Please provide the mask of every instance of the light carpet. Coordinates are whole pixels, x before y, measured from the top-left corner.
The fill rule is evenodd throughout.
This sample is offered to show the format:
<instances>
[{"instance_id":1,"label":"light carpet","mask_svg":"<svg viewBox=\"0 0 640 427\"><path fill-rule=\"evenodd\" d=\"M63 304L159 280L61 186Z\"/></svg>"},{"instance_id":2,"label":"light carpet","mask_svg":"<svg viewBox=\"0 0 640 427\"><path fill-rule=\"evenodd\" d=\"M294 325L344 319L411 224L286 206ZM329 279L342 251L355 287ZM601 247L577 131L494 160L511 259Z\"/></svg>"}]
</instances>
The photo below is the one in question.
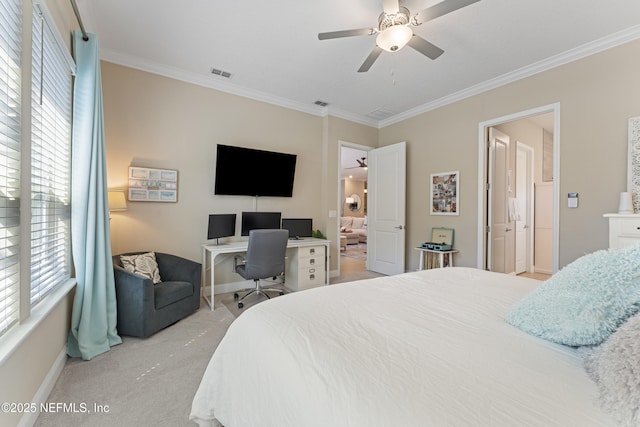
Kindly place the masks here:
<instances>
[{"instance_id":1,"label":"light carpet","mask_svg":"<svg viewBox=\"0 0 640 427\"><path fill-rule=\"evenodd\" d=\"M188 419L193 397L213 353L229 326L235 318L224 305L217 306L213 313L204 303L199 311L146 339L123 337L123 343L90 361L75 359L68 360L48 400L49 403L75 404L76 412L41 413L35 425L39 427L86 426L98 427L159 426L176 427L197 425ZM94 412L94 405L99 405L106 410Z\"/></svg>"}]
</instances>

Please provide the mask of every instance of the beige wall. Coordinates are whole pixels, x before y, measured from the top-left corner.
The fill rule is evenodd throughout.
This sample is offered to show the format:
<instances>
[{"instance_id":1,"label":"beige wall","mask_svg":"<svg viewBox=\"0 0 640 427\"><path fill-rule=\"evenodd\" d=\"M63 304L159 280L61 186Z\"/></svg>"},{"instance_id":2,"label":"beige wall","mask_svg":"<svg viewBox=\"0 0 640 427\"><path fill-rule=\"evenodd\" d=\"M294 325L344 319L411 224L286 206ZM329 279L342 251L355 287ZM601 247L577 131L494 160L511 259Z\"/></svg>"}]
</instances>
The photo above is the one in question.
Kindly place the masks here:
<instances>
[{"instance_id":1,"label":"beige wall","mask_svg":"<svg viewBox=\"0 0 640 427\"><path fill-rule=\"evenodd\" d=\"M616 209L618 193L626 187L626 124L629 117L639 115L640 86L636 84L640 63L640 42L633 42L425 113L379 130L334 117L319 117L282 108L103 62L109 187L125 187L128 165L172 168L180 170L180 191L178 204L131 203L128 212L113 215L114 252L151 248L169 251L198 260L206 229L206 216L213 212L238 212L255 209L253 198L212 196L215 143L219 142L294 152L300 155L293 199L259 199L258 210L280 210L285 215L314 217L314 227L321 229L334 242L338 237L337 219L330 216L330 211L340 212L338 163L339 141L375 147L402 141L407 141L407 270L417 269L418 255L412 248L426 239L433 226L456 228L457 265L476 266L477 255L478 167L478 125L482 122L553 103L560 103L561 193L580 192L579 209L567 210L564 196L560 200L560 266L564 265L582 254L607 246L607 224L601 214ZM428 178L431 173L460 170L460 216L428 216ZM331 269L336 269L337 245L332 243Z\"/></svg>"},{"instance_id":2,"label":"beige wall","mask_svg":"<svg viewBox=\"0 0 640 427\"><path fill-rule=\"evenodd\" d=\"M627 121L629 117L640 115L640 86L637 82L640 71L640 41L635 41L499 88L431 111L380 130L380 146L407 140L407 209L407 269L417 267L418 255L411 248L424 240L432 226L455 227L456 247L461 250L456 259L456 265L476 266L477 250L478 171L478 123L555 103L560 103L560 233L559 264L563 266L585 253L608 246L608 226L601 214L616 210L620 192L626 189ZM460 217L429 216L427 208L428 192L426 184L430 173L460 169ZM565 207L567 192L579 192L581 205L576 210Z\"/></svg>"},{"instance_id":3,"label":"beige wall","mask_svg":"<svg viewBox=\"0 0 640 427\"><path fill-rule=\"evenodd\" d=\"M112 214L112 246L114 254L144 249L177 254L199 262L201 258L201 245L206 242L207 217L211 213L238 213L256 210L256 198L213 195L216 143L227 144L298 154L293 198L258 198L257 211L281 211L284 217L312 217L315 228L326 234L336 231L333 218L329 218L329 210L337 210L337 141L346 138L351 141L374 143L377 139L377 129L344 121L311 115L232 95L106 62L102 66L105 117L108 182L109 188L126 188L128 166L141 166L179 170L179 191L177 203L128 202L127 212ZM268 165L264 165L264 179L268 179ZM240 219L238 215L236 235L240 235ZM337 246L333 238L332 253L337 253ZM246 171L238 170L238 180ZM336 268L336 260L332 258L332 269Z\"/></svg>"}]
</instances>

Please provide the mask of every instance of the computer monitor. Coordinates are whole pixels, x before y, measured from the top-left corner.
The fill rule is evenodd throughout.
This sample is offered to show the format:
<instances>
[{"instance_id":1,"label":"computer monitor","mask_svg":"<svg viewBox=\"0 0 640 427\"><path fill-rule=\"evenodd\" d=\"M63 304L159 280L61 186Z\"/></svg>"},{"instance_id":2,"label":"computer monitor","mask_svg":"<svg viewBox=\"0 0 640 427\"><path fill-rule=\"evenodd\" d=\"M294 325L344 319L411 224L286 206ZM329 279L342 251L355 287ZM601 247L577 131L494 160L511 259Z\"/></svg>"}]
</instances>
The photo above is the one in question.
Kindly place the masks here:
<instances>
[{"instance_id":1,"label":"computer monitor","mask_svg":"<svg viewBox=\"0 0 640 427\"><path fill-rule=\"evenodd\" d=\"M235 235L236 223L236 214L209 214L207 240L216 239L216 245L219 238L231 236Z\"/></svg>"},{"instance_id":2,"label":"computer monitor","mask_svg":"<svg viewBox=\"0 0 640 427\"><path fill-rule=\"evenodd\" d=\"M242 212L241 236L248 236L250 230L257 229L280 229L281 217L281 212Z\"/></svg>"},{"instance_id":3,"label":"computer monitor","mask_svg":"<svg viewBox=\"0 0 640 427\"><path fill-rule=\"evenodd\" d=\"M289 232L289 239L298 239L312 236L312 218L282 218L282 229L287 229Z\"/></svg>"}]
</instances>

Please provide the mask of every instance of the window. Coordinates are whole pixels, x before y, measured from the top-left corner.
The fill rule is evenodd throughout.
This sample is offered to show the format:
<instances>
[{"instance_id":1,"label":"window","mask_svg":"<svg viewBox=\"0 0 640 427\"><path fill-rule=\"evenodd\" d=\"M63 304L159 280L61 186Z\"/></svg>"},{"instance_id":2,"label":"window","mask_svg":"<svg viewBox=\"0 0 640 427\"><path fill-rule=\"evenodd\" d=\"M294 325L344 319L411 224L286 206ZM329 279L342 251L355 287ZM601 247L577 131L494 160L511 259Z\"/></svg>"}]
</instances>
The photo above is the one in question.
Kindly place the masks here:
<instances>
[{"instance_id":1,"label":"window","mask_svg":"<svg viewBox=\"0 0 640 427\"><path fill-rule=\"evenodd\" d=\"M36 5L33 18L32 43L32 83L31 188L31 289L30 300L32 305L38 302L57 285L63 282L70 277L70 144L71 139L72 99L71 72L65 58L65 52L60 49L54 33L47 24L40 6Z\"/></svg>"},{"instance_id":2,"label":"window","mask_svg":"<svg viewBox=\"0 0 640 427\"><path fill-rule=\"evenodd\" d=\"M20 170L21 122L21 31L21 4L19 0L3 0L0 4L0 335L18 321L19 297L19 261L20 257L19 238Z\"/></svg>"},{"instance_id":3,"label":"window","mask_svg":"<svg viewBox=\"0 0 640 427\"><path fill-rule=\"evenodd\" d=\"M72 83L73 61L61 42L58 33L51 30L46 9L34 0L31 40L22 40L22 0L3 0L0 4L0 336L21 320L29 318L32 308L57 286L67 282L71 275L70 226L70 155L72 104ZM31 82L22 78L27 75L21 66L22 49L31 49L32 63ZM21 109L31 107L31 130L21 117ZM24 83L30 84L31 99L21 98ZM21 213L32 220L20 223ZM25 247L24 241L30 241L30 247Z\"/></svg>"}]
</instances>

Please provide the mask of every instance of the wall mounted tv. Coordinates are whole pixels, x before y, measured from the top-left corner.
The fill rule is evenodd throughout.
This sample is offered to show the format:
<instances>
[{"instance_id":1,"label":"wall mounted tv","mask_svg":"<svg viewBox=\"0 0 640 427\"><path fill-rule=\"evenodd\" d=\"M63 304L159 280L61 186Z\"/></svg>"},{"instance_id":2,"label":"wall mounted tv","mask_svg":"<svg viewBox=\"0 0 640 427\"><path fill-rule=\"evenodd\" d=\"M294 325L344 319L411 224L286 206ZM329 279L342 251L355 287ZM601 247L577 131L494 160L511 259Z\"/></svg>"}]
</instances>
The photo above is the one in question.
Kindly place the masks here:
<instances>
[{"instance_id":1,"label":"wall mounted tv","mask_svg":"<svg viewBox=\"0 0 640 427\"><path fill-rule=\"evenodd\" d=\"M297 155L218 144L216 162L214 195L235 195L273 197L292 197Z\"/></svg>"}]
</instances>

